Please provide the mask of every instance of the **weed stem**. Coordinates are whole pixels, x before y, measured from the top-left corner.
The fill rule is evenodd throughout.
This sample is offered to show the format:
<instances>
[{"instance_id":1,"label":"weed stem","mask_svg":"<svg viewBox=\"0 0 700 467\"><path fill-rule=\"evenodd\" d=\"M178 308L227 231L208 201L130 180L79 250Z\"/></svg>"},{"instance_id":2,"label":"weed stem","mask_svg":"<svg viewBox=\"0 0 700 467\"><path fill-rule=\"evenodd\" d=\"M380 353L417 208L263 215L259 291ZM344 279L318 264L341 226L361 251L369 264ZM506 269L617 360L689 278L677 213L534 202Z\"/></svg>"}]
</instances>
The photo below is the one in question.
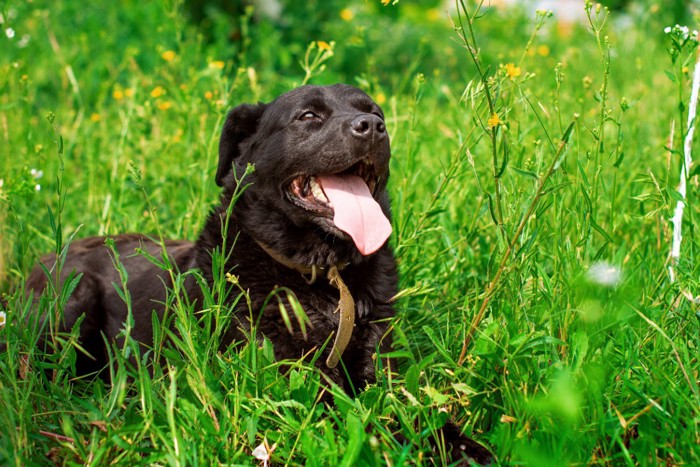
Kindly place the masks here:
<instances>
[{"instance_id":1,"label":"weed stem","mask_svg":"<svg viewBox=\"0 0 700 467\"><path fill-rule=\"evenodd\" d=\"M457 6L460 31L460 36L477 70L477 72L483 85L486 98L489 109L489 117L496 115L496 110L493 97L491 93L489 80L487 74L483 69L479 56L479 51L473 27L473 21L476 19L483 2L482 0L476 8L474 15L470 16L466 6L463 0L457 0L458 4ZM495 217L500 233L505 234L503 222L503 215L501 195L501 186L500 177L503 171L499 166L498 159L498 144L497 140L498 132L498 124L488 131L491 142L491 146L493 162L493 169L495 188ZM469 34L468 38L464 27L462 17L462 11L464 13Z\"/></svg>"},{"instance_id":2,"label":"weed stem","mask_svg":"<svg viewBox=\"0 0 700 467\"><path fill-rule=\"evenodd\" d=\"M569 125L562 137L560 141L555 155L546 173L539 181L537 190L526 212L520 222L507 247L499 264L497 271L493 278L488 284L484 293L484 296L478 312L473 319L464 340L460 355L458 361L458 365L462 365L466 357L467 351L477 327L483 318L489 303L496 290L507 263L528 221L532 215L542 196L545 192L544 187L553 174L560 165L561 160L563 153L578 117L576 114L573 121Z\"/></svg>"}]
</instances>

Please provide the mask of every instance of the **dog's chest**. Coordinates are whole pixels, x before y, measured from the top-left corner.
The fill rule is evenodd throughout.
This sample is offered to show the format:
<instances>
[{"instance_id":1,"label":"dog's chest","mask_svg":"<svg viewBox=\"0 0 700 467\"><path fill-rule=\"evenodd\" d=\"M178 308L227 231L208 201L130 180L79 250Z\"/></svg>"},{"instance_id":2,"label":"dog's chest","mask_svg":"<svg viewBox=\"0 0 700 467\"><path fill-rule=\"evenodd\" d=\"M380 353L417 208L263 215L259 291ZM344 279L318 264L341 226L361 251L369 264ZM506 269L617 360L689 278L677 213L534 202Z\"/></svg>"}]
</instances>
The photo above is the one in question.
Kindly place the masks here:
<instances>
[{"instance_id":1,"label":"dog's chest","mask_svg":"<svg viewBox=\"0 0 700 467\"><path fill-rule=\"evenodd\" d=\"M246 278L241 277L240 281L243 288L249 291L254 317L260 316L258 329L268 336L277 335L284 339L321 345L338 329L340 318L340 293L338 288L332 286L326 278L318 277L312 285L307 282L309 278L295 271L287 270L282 273L276 272L265 274L256 274ZM360 296L359 290L350 290L351 296ZM353 298L353 306L356 307L357 299ZM244 313L248 314L248 310L239 310ZM358 319L357 324L362 324ZM354 284L353 289L358 288ZM363 309L367 307L363 303Z\"/></svg>"}]
</instances>

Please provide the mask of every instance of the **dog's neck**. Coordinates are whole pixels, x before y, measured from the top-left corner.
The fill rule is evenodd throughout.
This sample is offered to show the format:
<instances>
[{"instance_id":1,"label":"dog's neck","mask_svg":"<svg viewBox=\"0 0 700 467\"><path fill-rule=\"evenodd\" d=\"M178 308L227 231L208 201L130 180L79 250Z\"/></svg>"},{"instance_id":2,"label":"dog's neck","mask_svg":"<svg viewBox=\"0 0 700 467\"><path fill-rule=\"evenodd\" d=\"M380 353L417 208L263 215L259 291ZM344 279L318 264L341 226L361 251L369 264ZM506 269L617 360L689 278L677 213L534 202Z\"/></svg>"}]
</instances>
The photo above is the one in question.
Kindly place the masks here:
<instances>
[{"instance_id":1,"label":"dog's neck","mask_svg":"<svg viewBox=\"0 0 700 467\"><path fill-rule=\"evenodd\" d=\"M337 312L340 312L338 328L332 348L326 362L327 368L334 368L338 363L352 336L355 318L355 302L346 285L340 275L339 271L345 268L348 264L333 265L328 267L315 265L309 266L295 262L260 242L256 241L259 246L272 258L283 266L300 272L309 285L314 285L319 273L328 280L330 284L338 290L340 295ZM307 274L311 274L311 279L306 278Z\"/></svg>"},{"instance_id":2,"label":"dog's neck","mask_svg":"<svg viewBox=\"0 0 700 467\"><path fill-rule=\"evenodd\" d=\"M296 262L269 247L263 243L256 240L256 243L273 259L287 268L295 270L301 274L309 285L313 285L318 277L323 277L330 280L329 272L332 268L336 268L339 272L349 265L349 263L342 263L330 266L308 265ZM307 279L307 275L312 276Z\"/></svg>"}]
</instances>

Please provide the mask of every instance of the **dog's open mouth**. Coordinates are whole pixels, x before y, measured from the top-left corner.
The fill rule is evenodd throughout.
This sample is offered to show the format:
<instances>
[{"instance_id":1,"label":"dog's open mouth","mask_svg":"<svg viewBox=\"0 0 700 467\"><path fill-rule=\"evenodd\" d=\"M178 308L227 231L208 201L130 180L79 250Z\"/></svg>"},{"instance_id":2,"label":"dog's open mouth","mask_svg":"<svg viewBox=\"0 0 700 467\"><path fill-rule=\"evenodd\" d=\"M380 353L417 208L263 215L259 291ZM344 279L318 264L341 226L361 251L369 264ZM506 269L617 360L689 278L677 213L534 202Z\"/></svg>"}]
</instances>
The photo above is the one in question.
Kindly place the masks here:
<instances>
[{"instance_id":1,"label":"dog's open mouth","mask_svg":"<svg viewBox=\"0 0 700 467\"><path fill-rule=\"evenodd\" d=\"M328 217L333 217L333 209L328 198L323 189L322 182L323 175L301 175L293 179L289 187L289 191L293 202L301 207L318 215ZM349 168L338 173L328 175L343 177L354 175L362 179L370 193L373 195L378 183L378 177L373 164L368 158L364 158Z\"/></svg>"},{"instance_id":2,"label":"dog's open mouth","mask_svg":"<svg viewBox=\"0 0 700 467\"><path fill-rule=\"evenodd\" d=\"M372 254L385 243L391 232L390 222L373 196L379 181L375 167L367 157L342 172L330 174L301 175L293 179L288 188L289 197L295 204L319 217L331 218L335 227L349 235L360 252L365 255Z\"/></svg>"}]
</instances>

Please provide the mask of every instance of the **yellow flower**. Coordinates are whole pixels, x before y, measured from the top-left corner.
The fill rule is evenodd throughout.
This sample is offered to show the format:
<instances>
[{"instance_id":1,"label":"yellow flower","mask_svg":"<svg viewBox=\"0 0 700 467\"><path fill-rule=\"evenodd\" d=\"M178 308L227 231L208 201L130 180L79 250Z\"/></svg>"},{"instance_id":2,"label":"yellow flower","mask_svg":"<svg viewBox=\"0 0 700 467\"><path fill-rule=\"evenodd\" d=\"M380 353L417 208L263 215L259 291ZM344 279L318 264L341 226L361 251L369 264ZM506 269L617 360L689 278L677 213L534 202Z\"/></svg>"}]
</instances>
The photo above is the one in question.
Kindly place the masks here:
<instances>
[{"instance_id":1,"label":"yellow flower","mask_svg":"<svg viewBox=\"0 0 700 467\"><path fill-rule=\"evenodd\" d=\"M231 283L233 284L237 284L239 280L238 276L232 274L227 272L226 275L226 281Z\"/></svg>"},{"instance_id":2,"label":"yellow flower","mask_svg":"<svg viewBox=\"0 0 700 467\"><path fill-rule=\"evenodd\" d=\"M165 94L167 92L160 86L156 86L151 92L151 97L156 98L157 98Z\"/></svg>"},{"instance_id":3,"label":"yellow flower","mask_svg":"<svg viewBox=\"0 0 700 467\"><path fill-rule=\"evenodd\" d=\"M436 8L432 8L427 11L427 19L430 21L435 21L439 20L441 15L440 11Z\"/></svg>"},{"instance_id":4,"label":"yellow flower","mask_svg":"<svg viewBox=\"0 0 700 467\"><path fill-rule=\"evenodd\" d=\"M378 105L383 105L386 101L386 96L385 94L380 92L375 96L375 100Z\"/></svg>"},{"instance_id":5,"label":"yellow flower","mask_svg":"<svg viewBox=\"0 0 700 467\"><path fill-rule=\"evenodd\" d=\"M211 68L218 69L223 69L225 65L225 62L223 61L213 61L209 63L209 67Z\"/></svg>"},{"instance_id":6,"label":"yellow flower","mask_svg":"<svg viewBox=\"0 0 700 467\"><path fill-rule=\"evenodd\" d=\"M501 121L499 117L496 113L493 113L489 119L487 121L487 125L489 129L491 129L501 124Z\"/></svg>"},{"instance_id":7,"label":"yellow flower","mask_svg":"<svg viewBox=\"0 0 700 467\"><path fill-rule=\"evenodd\" d=\"M386 6L387 5L392 1L390 0L381 0L381 3Z\"/></svg>"},{"instance_id":8,"label":"yellow flower","mask_svg":"<svg viewBox=\"0 0 700 467\"><path fill-rule=\"evenodd\" d=\"M122 90L118 89L115 89L113 92L113 98L116 100L121 100L124 98L124 94Z\"/></svg>"},{"instance_id":9,"label":"yellow flower","mask_svg":"<svg viewBox=\"0 0 700 467\"><path fill-rule=\"evenodd\" d=\"M340 11L340 18L345 21L350 21L354 18L354 14L353 11L347 8L345 8Z\"/></svg>"},{"instance_id":10,"label":"yellow flower","mask_svg":"<svg viewBox=\"0 0 700 467\"><path fill-rule=\"evenodd\" d=\"M169 101L163 101L158 103L158 107L159 109L164 111L169 109L170 107L171 109L172 103Z\"/></svg>"},{"instance_id":11,"label":"yellow flower","mask_svg":"<svg viewBox=\"0 0 700 467\"><path fill-rule=\"evenodd\" d=\"M213 98L213 93L210 91L206 91L204 95L205 99L210 100Z\"/></svg>"},{"instance_id":12,"label":"yellow flower","mask_svg":"<svg viewBox=\"0 0 700 467\"><path fill-rule=\"evenodd\" d=\"M319 50L323 51L328 50L332 50L332 48L330 44L324 41L317 41L317 44L319 48Z\"/></svg>"},{"instance_id":13,"label":"yellow flower","mask_svg":"<svg viewBox=\"0 0 700 467\"><path fill-rule=\"evenodd\" d=\"M546 44L542 44L537 47L537 53L541 56L548 56L550 53L550 48Z\"/></svg>"},{"instance_id":14,"label":"yellow flower","mask_svg":"<svg viewBox=\"0 0 700 467\"><path fill-rule=\"evenodd\" d=\"M567 38L571 36L573 31L573 22L562 21L558 21L560 22L557 22L557 32L560 37Z\"/></svg>"},{"instance_id":15,"label":"yellow flower","mask_svg":"<svg viewBox=\"0 0 700 467\"><path fill-rule=\"evenodd\" d=\"M97 113L92 113L90 117L90 120L93 122L98 122L101 118L101 116Z\"/></svg>"},{"instance_id":16,"label":"yellow flower","mask_svg":"<svg viewBox=\"0 0 700 467\"><path fill-rule=\"evenodd\" d=\"M522 72L520 67L518 67L511 63L509 63L505 65L505 69L507 77L511 80L520 76Z\"/></svg>"},{"instance_id":17,"label":"yellow flower","mask_svg":"<svg viewBox=\"0 0 700 467\"><path fill-rule=\"evenodd\" d=\"M131 88L126 88L124 91L124 95L127 97L132 97L134 94L134 90Z\"/></svg>"},{"instance_id":18,"label":"yellow flower","mask_svg":"<svg viewBox=\"0 0 700 467\"><path fill-rule=\"evenodd\" d=\"M171 50L166 50L168 51L164 51L161 55L161 58L169 62L173 60L176 56L175 52Z\"/></svg>"}]
</instances>

